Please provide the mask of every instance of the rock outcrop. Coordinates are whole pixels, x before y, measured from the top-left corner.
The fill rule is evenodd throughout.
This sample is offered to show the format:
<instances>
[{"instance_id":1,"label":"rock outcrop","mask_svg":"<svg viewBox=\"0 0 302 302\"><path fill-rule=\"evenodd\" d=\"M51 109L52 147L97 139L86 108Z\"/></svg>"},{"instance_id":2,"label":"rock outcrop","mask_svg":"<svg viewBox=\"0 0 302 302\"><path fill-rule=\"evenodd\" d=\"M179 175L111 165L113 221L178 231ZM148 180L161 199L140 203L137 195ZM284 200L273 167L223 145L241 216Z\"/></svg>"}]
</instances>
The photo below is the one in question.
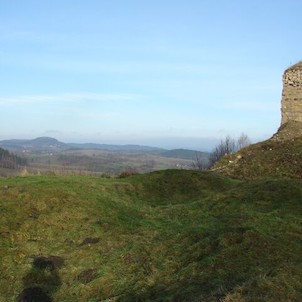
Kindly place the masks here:
<instances>
[{"instance_id":1,"label":"rock outcrop","mask_svg":"<svg viewBox=\"0 0 302 302\"><path fill-rule=\"evenodd\" d=\"M286 69L283 75L283 80L282 103L282 108L281 110L282 114L282 118L281 125L291 121L302 122L302 60L300 62Z\"/></svg>"},{"instance_id":2,"label":"rock outcrop","mask_svg":"<svg viewBox=\"0 0 302 302\"><path fill-rule=\"evenodd\" d=\"M281 125L276 134L270 139L247 147L234 154L230 154L225 156L210 169L230 177L242 179L255 179L261 177L285 177L289 178L302 179L302 61L285 70L283 77L282 106L281 110L282 114L282 118Z\"/></svg>"},{"instance_id":3,"label":"rock outcrop","mask_svg":"<svg viewBox=\"0 0 302 302\"><path fill-rule=\"evenodd\" d=\"M297 138L302 136L302 61L301 61L285 70L283 77L283 85L281 105L281 125L276 134L273 135L272 140L285 140Z\"/></svg>"}]
</instances>

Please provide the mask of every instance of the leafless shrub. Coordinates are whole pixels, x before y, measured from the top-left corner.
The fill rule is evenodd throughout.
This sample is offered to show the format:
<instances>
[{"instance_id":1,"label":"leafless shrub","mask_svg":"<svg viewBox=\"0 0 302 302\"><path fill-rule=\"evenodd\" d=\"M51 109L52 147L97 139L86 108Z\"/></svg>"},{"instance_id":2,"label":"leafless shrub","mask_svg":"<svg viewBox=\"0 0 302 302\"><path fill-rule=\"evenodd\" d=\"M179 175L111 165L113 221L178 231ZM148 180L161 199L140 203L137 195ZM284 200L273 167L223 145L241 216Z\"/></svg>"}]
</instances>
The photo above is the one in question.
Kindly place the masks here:
<instances>
[{"instance_id":1,"label":"leafless shrub","mask_svg":"<svg viewBox=\"0 0 302 302\"><path fill-rule=\"evenodd\" d=\"M210 162L210 166L212 166L224 156L236 152L245 147L246 147L252 143L246 134L242 133L238 139L236 140L230 137L229 135L225 137L225 139L220 141L220 142L215 148L210 155L209 162Z\"/></svg>"},{"instance_id":2,"label":"leafless shrub","mask_svg":"<svg viewBox=\"0 0 302 302\"><path fill-rule=\"evenodd\" d=\"M251 143L250 139L249 138L246 134L242 133L238 139L237 142L237 151L246 147L250 145Z\"/></svg>"},{"instance_id":3,"label":"leafless shrub","mask_svg":"<svg viewBox=\"0 0 302 302\"><path fill-rule=\"evenodd\" d=\"M122 178L127 177L138 174L137 170L134 168L128 168L117 175L119 176L117 177Z\"/></svg>"},{"instance_id":4,"label":"leafless shrub","mask_svg":"<svg viewBox=\"0 0 302 302\"><path fill-rule=\"evenodd\" d=\"M192 163L192 168L195 170L206 170L210 167L209 160L207 159L199 153L197 151L195 154L195 158L193 162Z\"/></svg>"}]
</instances>

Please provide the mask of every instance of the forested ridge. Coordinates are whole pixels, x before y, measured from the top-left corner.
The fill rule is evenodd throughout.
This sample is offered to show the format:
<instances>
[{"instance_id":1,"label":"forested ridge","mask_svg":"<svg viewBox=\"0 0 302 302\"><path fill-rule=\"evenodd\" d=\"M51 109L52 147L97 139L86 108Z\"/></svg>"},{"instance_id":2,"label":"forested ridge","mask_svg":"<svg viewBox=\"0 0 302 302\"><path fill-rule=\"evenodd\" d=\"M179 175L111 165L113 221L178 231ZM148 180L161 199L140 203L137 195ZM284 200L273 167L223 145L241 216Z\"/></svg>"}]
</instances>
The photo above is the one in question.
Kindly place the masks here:
<instances>
[{"instance_id":1,"label":"forested ridge","mask_svg":"<svg viewBox=\"0 0 302 302\"><path fill-rule=\"evenodd\" d=\"M16 155L4 149L0 148L0 167L2 168L6 168L13 169L17 168L21 166L25 166L27 162L26 159Z\"/></svg>"}]
</instances>

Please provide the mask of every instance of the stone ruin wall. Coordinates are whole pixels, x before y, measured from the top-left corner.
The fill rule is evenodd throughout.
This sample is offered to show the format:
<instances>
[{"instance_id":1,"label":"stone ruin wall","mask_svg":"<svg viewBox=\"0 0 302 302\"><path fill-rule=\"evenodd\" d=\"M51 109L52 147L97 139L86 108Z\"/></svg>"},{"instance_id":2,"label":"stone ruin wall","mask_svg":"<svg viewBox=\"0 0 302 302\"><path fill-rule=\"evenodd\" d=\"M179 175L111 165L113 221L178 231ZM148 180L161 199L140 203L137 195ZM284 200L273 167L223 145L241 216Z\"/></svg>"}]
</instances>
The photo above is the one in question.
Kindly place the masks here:
<instances>
[{"instance_id":1,"label":"stone ruin wall","mask_svg":"<svg viewBox=\"0 0 302 302\"><path fill-rule=\"evenodd\" d=\"M302 61L297 64L291 67L284 72L283 79L282 103L282 109L281 107L282 114L282 118L281 125L282 125L290 121L295 121L302 122Z\"/></svg>"}]
</instances>

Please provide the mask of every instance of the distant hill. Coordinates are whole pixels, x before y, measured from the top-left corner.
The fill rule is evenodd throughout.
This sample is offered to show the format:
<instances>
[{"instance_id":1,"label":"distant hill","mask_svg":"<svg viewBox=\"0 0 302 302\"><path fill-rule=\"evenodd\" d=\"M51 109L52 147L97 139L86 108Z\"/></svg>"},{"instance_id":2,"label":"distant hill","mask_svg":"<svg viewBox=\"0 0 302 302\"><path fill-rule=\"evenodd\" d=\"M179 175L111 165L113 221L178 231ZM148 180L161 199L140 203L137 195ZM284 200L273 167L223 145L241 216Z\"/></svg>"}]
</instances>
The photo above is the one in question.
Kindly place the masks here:
<instances>
[{"instance_id":1,"label":"distant hill","mask_svg":"<svg viewBox=\"0 0 302 302\"><path fill-rule=\"evenodd\" d=\"M23 152L59 152L71 149L91 149L112 151L129 152L155 152L159 153L165 150L160 148L146 146L134 145L118 145L86 143L65 143L61 142L54 138L48 137L38 137L38 138L26 140L18 139L6 140L0 141L0 147L2 147L12 151Z\"/></svg>"},{"instance_id":2,"label":"distant hill","mask_svg":"<svg viewBox=\"0 0 302 302\"><path fill-rule=\"evenodd\" d=\"M47 137L40 137L35 139L29 140L19 140L21 139L6 140L0 141L0 146L9 150L14 151L20 152L21 151L47 151L52 152L65 150L69 148L65 143L60 142L57 140L53 138Z\"/></svg>"},{"instance_id":3,"label":"distant hill","mask_svg":"<svg viewBox=\"0 0 302 302\"><path fill-rule=\"evenodd\" d=\"M65 144L70 147L68 148L82 149L86 149L105 150L109 151L126 152L154 152L159 153L166 149L164 149L155 147L136 145L131 145L133 144L127 145L118 145L106 144L86 143L67 143L69 144Z\"/></svg>"},{"instance_id":4,"label":"distant hill","mask_svg":"<svg viewBox=\"0 0 302 302\"><path fill-rule=\"evenodd\" d=\"M29 151L38 152L60 152L65 150L74 149L93 149L113 151L128 152L156 152L158 153L164 151L165 149L154 147L135 145L115 145L107 144L85 143L65 143L61 142L54 138L48 137L40 137L30 140L23 140L17 139L0 141L0 147L2 147L12 151L16 151L31 152Z\"/></svg>"},{"instance_id":5,"label":"distant hill","mask_svg":"<svg viewBox=\"0 0 302 302\"><path fill-rule=\"evenodd\" d=\"M162 156L170 158L177 158L182 159L195 160L197 156L205 159L208 159L209 155L209 153L205 152L191 150L185 149L171 149L173 150L168 150L161 153Z\"/></svg>"},{"instance_id":6,"label":"distant hill","mask_svg":"<svg viewBox=\"0 0 302 302\"><path fill-rule=\"evenodd\" d=\"M139 173L144 173L157 170L168 169L192 169L197 158L203 162L207 162L207 154L202 152L191 150L182 149L168 150L161 148L137 145L119 145L107 144L85 143L63 143L54 138L48 137L40 137L30 140L8 140L0 141L0 146L16 154L20 154L28 160L28 164L27 169L40 173L47 171L51 171L55 173L67 173L71 172L78 173L104 173L110 175L116 175L130 169L134 170Z\"/></svg>"},{"instance_id":7,"label":"distant hill","mask_svg":"<svg viewBox=\"0 0 302 302\"><path fill-rule=\"evenodd\" d=\"M61 142L54 138L48 137L39 137L31 140L12 139L14 140L4 140L0 141L0 147L7 149L14 152L42 152L55 153L64 151L72 149L83 150L103 150L115 152L140 153L150 153L158 155L169 158L174 158L194 160L196 157L196 155L206 158L209 156L206 152L201 152L192 150L182 149L167 150L163 148L130 144L126 145L103 144L91 143L65 143Z\"/></svg>"},{"instance_id":8,"label":"distant hill","mask_svg":"<svg viewBox=\"0 0 302 302\"><path fill-rule=\"evenodd\" d=\"M20 157L16 155L11 153L8 151L1 148L0 149L0 168L4 168L13 169L26 165L26 159Z\"/></svg>"}]
</instances>

